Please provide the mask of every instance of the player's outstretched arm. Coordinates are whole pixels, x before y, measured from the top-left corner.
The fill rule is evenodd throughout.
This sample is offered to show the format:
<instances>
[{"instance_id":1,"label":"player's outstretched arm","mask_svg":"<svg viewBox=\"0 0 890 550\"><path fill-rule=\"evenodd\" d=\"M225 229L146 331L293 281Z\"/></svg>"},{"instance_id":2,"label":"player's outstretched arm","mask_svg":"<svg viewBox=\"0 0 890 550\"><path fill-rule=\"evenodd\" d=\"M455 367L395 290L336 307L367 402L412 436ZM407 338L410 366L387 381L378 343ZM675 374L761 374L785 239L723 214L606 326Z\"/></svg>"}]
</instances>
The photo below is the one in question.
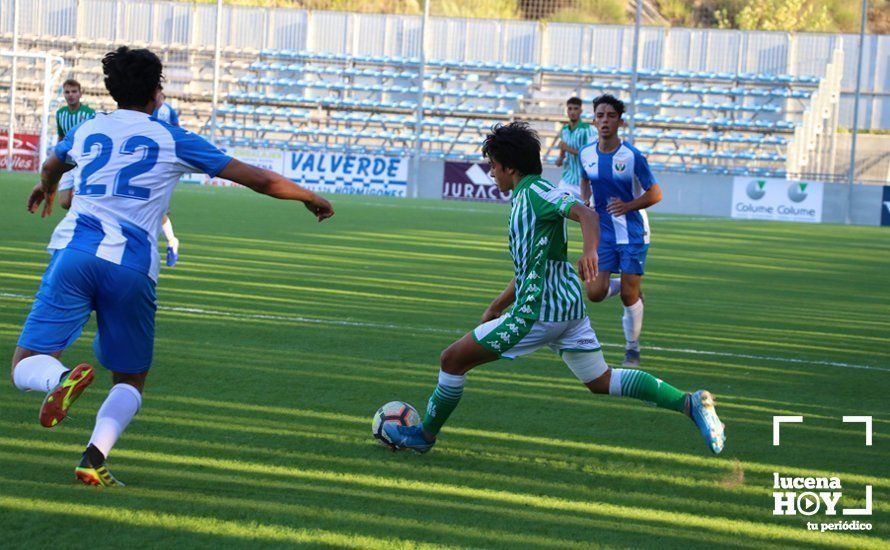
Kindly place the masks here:
<instances>
[{"instance_id":1,"label":"player's outstretched arm","mask_svg":"<svg viewBox=\"0 0 890 550\"><path fill-rule=\"evenodd\" d=\"M586 171L582 169L581 171L580 190L581 198L585 205L591 206L590 200L592 195L592 191L590 182L587 176Z\"/></svg>"},{"instance_id":2,"label":"player's outstretched arm","mask_svg":"<svg viewBox=\"0 0 890 550\"><path fill-rule=\"evenodd\" d=\"M578 269L581 279L587 283L593 282L598 274L598 256L597 251L600 238L599 217L594 210L580 204L574 204L569 211L569 218L580 223L582 232L583 246L583 252L578 261Z\"/></svg>"},{"instance_id":3,"label":"player's outstretched arm","mask_svg":"<svg viewBox=\"0 0 890 550\"><path fill-rule=\"evenodd\" d=\"M73 199L73 189L66 189L58 193L59 200L59 204L64 210L69 210Z\"/></svg>"},{"instance_id":4,"label":"player's outstretched arm","mask_svg":"<svg viewBox=\"0 0 890 550\"><path fill-rule=\"evenodd\" d=\"M483 323L500 317L503 311L515 301L515 276L510 282L502 293L491 303L482 316L482 321Z\"/></svg>"},{"instance_id":5,"label":"player's outstretched arm","mask_svg":"<svg viewBox=\"0 0 890 550\"><path fill-rule=\"evenodd\" d=\"M327 200L313 192L302 187L290 180L272 171L257 167L240 161L233 158L217 176L236 182L259 193L283 200L293 200L303 202L307 209L315 215L320 222L334 215L334 211L331 205Z\"/></svg>"},{"instance_id":6,"label":"player's outstretched arm","mask_svg":"<svg viewBox=\"0 0 890 550\"><path fill-rule=\"evenodd\" d=\"M42 167L40 177L41 181L32 189L27 202L27 208L30 213L36 213L42 201L44 203L44 207L41 213L42 218L52 214L52 206L61 176L74 167L65 163L54 154L51 154L47 159Z\"/></svg>"},{"instance_id":7,"label":"player's outstretched arm","mask_svg":"<svg viewBox=\"0 0 890 550\"><path fill-rule=\"evenodd\" d=\"M624 202L617 198L615 198L607 205L607 209L610 214L614 216L620 216L626 214L627 212L639 210L647 208L661 201L662 197L662 192L658 184L653 184L650 188L637 198L629 202Z\"/></svg>"}]
</instances>

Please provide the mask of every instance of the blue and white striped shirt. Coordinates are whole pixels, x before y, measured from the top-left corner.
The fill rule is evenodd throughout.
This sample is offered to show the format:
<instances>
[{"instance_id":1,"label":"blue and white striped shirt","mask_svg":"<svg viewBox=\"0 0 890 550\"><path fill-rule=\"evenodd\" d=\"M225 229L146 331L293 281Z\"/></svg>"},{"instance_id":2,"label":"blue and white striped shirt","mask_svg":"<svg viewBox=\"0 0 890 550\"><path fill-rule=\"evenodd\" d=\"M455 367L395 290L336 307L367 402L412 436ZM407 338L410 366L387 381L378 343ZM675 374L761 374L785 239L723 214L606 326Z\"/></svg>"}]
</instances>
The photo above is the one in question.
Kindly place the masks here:
<instances>
[{"instance_id":1,"label":"blue and white striped shirt","mask_svg":"<svg viewBox=\"0 0 890 550\"><path fill-rule=\"evenodd\" d=\"M600 218L601 239L602 243L623 244L646 244L650 242L650 232L648 218L645 209L629 212L620 216L612 216L607 210L607 206L612 198L618 198L624 202L629 202L637 198L654 185L656 181L643 154L628 142L623 142L617 150L611 153L602 153L598 148L598 140L579 150L579 158L584 177L590 182L595 208Z\"/></svg>"},{"instance_id":2,"label":"blue and white striped shirt","mask_svg":"<svg viewBox=\"0 0 890 550\"><path fill-rule=\"evenodd\" d=\"M67 163L76 165L73 171L75 194L69 212L57 226L47 247L50 252L66 248L81 250L111 262L138 270L157 280L160 262L156 239L175 187L182 173L202 172L215 177L232 159L199 136L161 121L145 113L129 110L118 110L108 114L101 114L74 127L55 148L56 156Z\"/></svg>"},{"instance_id":3,"label":"blue and white striped shirt","mask_svg":"<svg viewBox=\"0 0 890 550\"><path fill-rule=\"evenodd\" d=\"M164 102L160 107L154 110L152 116L171 125L179 127L180 125L177 111L168 103Z\"/></svg>"}]
</instances>

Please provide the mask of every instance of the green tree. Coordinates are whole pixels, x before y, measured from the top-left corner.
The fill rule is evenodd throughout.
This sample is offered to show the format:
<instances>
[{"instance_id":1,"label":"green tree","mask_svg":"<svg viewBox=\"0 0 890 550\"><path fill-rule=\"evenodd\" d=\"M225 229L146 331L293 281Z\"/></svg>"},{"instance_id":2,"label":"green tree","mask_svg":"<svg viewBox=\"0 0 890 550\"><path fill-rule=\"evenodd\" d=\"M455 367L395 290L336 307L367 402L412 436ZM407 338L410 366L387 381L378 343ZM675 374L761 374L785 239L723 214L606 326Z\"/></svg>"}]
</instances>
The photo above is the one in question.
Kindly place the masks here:
<instances>
[{"instance_id":1,"label":"green tree","mask_svg":"<svg viewBox=\"0 0 890 550\"><path fill-rule=\"evenodd\" d=\"M693 27L700 26L700 22L697 20L693 4L683 0L660 0L658 3L659 13L669 21L672 26Z\"/></svg>"},{"instance_id":2,"label":"green tree","mask_svg":"<svg viewBox=\"0 0 890 550\"><path fill-rule=\"evenodd\" d=\"M627 5L624 0L574 0L555 12L545 19L555 22L590 23L617 23L622 24L628 22Z\"/></svg>"},{"instance_id":3,"label":"green tree","mask_svg":"<svg viewBox=\"0 0 890 550\"><path fill-rule=\"evenodd\" d=\"M741 10L736 18L738 28L749 30L794 31L824 31L831 30L833 26L828 11L828 7L823 3L804 0L753 0Z\"/></svg>"},{"instance_id":4,"label":"green tree","mask_svg":"<svg viewBox=\"0 0 890 550\"><path fill-rule=\"evenodd\" d=\"M430 0L430 13L435 16L504 19L516 19L520 17L519 7L516 0ZM422 0L418 2L422 7Z\"/></svg>"}]
</instances>

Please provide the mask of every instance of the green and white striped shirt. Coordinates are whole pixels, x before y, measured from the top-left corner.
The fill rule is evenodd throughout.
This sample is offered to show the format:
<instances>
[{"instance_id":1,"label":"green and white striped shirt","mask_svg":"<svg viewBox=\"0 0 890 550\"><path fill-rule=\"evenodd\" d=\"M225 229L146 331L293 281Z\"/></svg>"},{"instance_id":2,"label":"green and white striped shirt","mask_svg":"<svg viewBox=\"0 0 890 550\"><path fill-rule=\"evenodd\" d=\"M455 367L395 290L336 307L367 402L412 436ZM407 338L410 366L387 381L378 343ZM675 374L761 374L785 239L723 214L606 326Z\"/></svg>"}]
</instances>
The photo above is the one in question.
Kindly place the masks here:
<instances>
[{"instance_id":1,"label":"green and white striped shirt","mask_svg":"<svg viewBox=\"0 0 890 550\"><path fill-rule=\"evenodd\" d=\"M92 119L95 115L95 111L87 105L81 103L77 110L71 111L67 105L60 108L56 111L57 130L59 139L63 139L71 129L85 120Z\"/></svg>"},{"instance_id":2,"label":"green and white striped shirt","mask_svg":"<svg viewBox=\"0 0 890 550\"><path fill-rule=\"evenodd\" d=\"M583 318L586 314L579 278L573 266L567 259L567 236L566 219L572 206L578 203L576 199L537 175L530 175L522 179L514 188L509 226L509 246L515 269L516 285L516 300L510 311L511 316L535 321L558 322Z\"/></svg>"},{"instance_id":3,"label":"green and white striped shirt","mask_svg":"<svg viewBox=\"0 0 890 550\"><path fill-rule=\"evenodd\" d=\"M560 139L570 147L579 151L584 146L593 141L596 136L594 128L587 123L579 121L572 131L567 123L562 129L560 133ZM581 167L578 155L566 152L563 165L561 178L563 182L575 187L580 187L581 175Z\"/></svg>"}]
</instances>

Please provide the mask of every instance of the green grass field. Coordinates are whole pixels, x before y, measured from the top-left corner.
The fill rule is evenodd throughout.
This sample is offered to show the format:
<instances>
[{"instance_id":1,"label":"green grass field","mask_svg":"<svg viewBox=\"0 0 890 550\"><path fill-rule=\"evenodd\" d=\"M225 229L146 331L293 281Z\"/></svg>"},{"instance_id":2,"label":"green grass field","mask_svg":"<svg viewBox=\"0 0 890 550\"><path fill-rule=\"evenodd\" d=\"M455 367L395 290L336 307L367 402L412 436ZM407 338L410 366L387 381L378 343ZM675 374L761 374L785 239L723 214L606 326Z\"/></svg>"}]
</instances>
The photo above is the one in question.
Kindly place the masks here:
<instances>
[{"instance_id":1,"label":"green grass field","mask_svg":"<svg viewBox=\"0 0 890 550\"><path fill-rule=\"evenodd\" d=\"M476 324L488 302L504 287L513 273L506 249L506 206L334 196L336 218L319 226L301 206L279 202L242 190L180 187L171 212L182 247L181 264L160 274L155 358L142 409L109 458L110 469L129 487L107 491L79 485L72 474L111 379L104 371L61 426L49 432L36 423L41 397L0 383L0 546L122 547L268 547L303 543L319 546L381 548L424 546L465 547L887 547L890 542L890 435L890 232L876 228L745 222L654 215L654 239L647 266L643 368L681 388L714 391L729 438L723 455L711 457L693 424L679 415L630 400L591 395L549 351L483 366L469 375L463 400L430 454L393 453L372 442L370 416L383 402L401 398L422 409L436 381L439 351ZM27 214L23 204L34 177L4 176L0 181L0 348L10 356L46 263L45 245L60 213L46 220ZM873 485L873 516L773 516L773 471L788 476L839 476L844 487L840 507L863 507L864 485ZM621 303L611 301L587 307L610 363L622 358ZM807 531L806 521L861 520L873 524L871 532L824 533ZM64 358L69 365L92 360L93 321ZM784 428L781 447L772 446L772 415L804 415L806 422ZM842 424L843 415L873 415L874 445L865 447L863 424ZM579 232L573 228L573 254L577 258Z\"/></svg>"}]
</instances>

